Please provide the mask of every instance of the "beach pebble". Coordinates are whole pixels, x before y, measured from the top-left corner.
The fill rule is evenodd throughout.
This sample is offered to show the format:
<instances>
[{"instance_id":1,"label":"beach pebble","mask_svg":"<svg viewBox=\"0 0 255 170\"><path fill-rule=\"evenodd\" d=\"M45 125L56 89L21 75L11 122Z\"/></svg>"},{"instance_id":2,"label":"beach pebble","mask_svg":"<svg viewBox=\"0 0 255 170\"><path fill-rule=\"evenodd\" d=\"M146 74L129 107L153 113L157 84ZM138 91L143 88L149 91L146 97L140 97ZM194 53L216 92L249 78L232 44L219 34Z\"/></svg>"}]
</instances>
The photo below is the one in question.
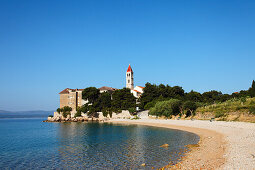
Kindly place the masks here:
<instances>
[{"instance_id":1,"label":"beach pebble","mask_svg":"<svg viewBox=\"0 0 255 170\"><path fill-rule=\"evenodd\" d=\"M164 144L159 147L169 147L169 144Z\"/></svg>"}]
</instances>

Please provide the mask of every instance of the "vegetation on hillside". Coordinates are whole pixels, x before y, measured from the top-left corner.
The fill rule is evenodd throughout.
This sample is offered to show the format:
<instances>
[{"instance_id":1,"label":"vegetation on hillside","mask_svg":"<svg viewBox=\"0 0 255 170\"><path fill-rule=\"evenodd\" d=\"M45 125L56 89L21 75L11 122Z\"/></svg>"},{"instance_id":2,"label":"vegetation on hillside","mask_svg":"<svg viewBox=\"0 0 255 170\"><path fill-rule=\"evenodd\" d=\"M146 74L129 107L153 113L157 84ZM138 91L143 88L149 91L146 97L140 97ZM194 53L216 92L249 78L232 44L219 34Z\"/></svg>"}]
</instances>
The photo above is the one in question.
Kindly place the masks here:
<instances>
[{"instance_id":1,"label":"vegetation on hillside","mask_svg":"<svg viewBox=\"0 0 255 170\"><path fill-rule=\"evenodd\" d=\"M162 84L158 85L146 83L143 95L138 99L140 109L149 110L150 115L169 117L174 116L194 116L197 112L202 114L208 112L213 113L216 118L225 116L228 112L244 112L255 116L255 81L253 81L251 88L230 94L223 94L222 92L214 90L208 92L200 93L195 91L185 92L182 87L178 86L171 87L171 86ZM87 113L92 116L94 116L99 112L103 112L104 116L110 115L114 112L118 113L122 110L129 110L130 113L136 113L136 99L130 91L130 89L125 88L117 90L112 93L105 92L101 94L98 88L92 87L87 88L82 91L82 98L88 101L88 103L78 108L75 117L80 116L82 112ZM61 113L66 117L71 112L71 108L67 106L56 110Z\"/></svg>"},{"instance_id":2,"label":"vegetation on hillside","mask_svg":"<svg viewBox=\"0 0 255 170\"><path fill-rule=\"evenodd\" d=\"M190 116L194 116L196 112L204 113L205 112L211 112L215 114L215 117L220 117L226 113L231 112L245 112L250 114L254 114L255 110L255 99L249 97L255 97L255 83L253 80L251 88L247 90L243 90L239 92L232 93L231 95L227 94L223 94L222 92L214 90L208 92L200 93L193 90L187 93L179 86L172 87L168 85L164 85L162 84L158 85L147 83L144 89L144 93L139 100L140 102L140 108L150 110L149 114L152 115L169 117L179 115L186 115L186 117Z\"/></svg>"},{"instance_id":3,"label":"vegetation on hillside","mask_svg":"<svg viewBox=\"0 0 255 170\"><path fill-rule=\"evenodd\" d=\"M253 114L255 115L255 97L253 98L248 98L250 97L244 98L246 97L243 97L239 98L233 98L227 101L204 106L198 108L197 111L198 112L203 113L208 112L213 113L217 116L215 117L222 117L219 115L230 112L243 112Z\"/></svg>"}]
</instances>

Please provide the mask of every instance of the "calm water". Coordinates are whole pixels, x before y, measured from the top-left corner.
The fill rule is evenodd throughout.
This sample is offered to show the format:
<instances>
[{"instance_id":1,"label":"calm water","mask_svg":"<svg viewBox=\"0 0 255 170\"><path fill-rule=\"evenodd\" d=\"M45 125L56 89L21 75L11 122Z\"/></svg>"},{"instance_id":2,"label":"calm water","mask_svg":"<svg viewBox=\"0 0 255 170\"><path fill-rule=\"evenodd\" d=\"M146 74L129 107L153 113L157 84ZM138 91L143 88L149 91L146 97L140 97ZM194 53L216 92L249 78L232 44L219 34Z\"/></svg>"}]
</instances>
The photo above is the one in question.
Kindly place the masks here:
<instances>
[{"instance_id":1,"label":"calm water","mask_svg":"<svg viewBox=\"0 0 255 170\"><path fill-rule=\"evenodd\" d=\"M92 123L43 123L41 119L0 119L0 169L74 169L72 168L81 169L151 169L151 167L159 168L171 162L176 163L185 148L186 144L196 144L200 138L196 135L188 132L137 125L119 125ZM159 147L161 144L169 143L169 149ZM146 167L141 167L141 163L146 163Z\"/></svg>"}]
</instances>

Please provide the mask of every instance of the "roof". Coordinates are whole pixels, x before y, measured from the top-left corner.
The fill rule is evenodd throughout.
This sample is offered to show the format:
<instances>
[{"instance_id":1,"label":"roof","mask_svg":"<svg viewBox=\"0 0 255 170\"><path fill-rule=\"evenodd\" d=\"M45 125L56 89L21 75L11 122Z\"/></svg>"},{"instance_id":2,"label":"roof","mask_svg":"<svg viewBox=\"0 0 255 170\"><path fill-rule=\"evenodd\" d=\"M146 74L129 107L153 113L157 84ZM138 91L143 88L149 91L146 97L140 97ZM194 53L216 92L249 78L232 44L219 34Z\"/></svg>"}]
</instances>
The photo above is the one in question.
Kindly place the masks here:
<instances>
[{"instance_id":1,"label":"roof","mask_svg":"<svg viewBox=\"0 0 255 170\"><path fill-rule=\"evenodd\" d=\"M144 88L146 87L139 86L137 87Z\"/></svg>"},{"instance_id":2,"label":"roof","mask_svg":"<svg viewBox=\"0 0 255 170\"><path fill-rule=\"evenodd\" d=\"M73 89L67 88L65 89L58 94L68 94L71 89L72 92L79 91L83 91L85 89Z\"/></svg>"},{"instance_id":3,"label":"roof","mask_svg":"<svg viewBox=\"0 0 255 170\"><path fill-rule=\"evenodd\" d=\"M114 91L118 89L114 88L105 86L102 87L98 89L101 90Z\"/></svg>"},{"instance_id":4,"label":"roof","mask_svg":"<svg viewBox=\"0 0 255 170\"><path fill-rule=\"evenodd\" d=\"M142 93L141 92L137 90L132 90L138 93Z\"/></svg>"},{"instance_id":5,"label":"roof","mask_svg":"<svg viewBox=\"0 0 255 170\"><path fill-rule=\"evenodd\" d=\"M129 63L129 68L128 66L127 72L133 72L131 67Z\"/></svg>"},{"instance_id":6,"label":"roof","mask_svg":"<svg viewBox=\"0 0 255 170\"><path fill-rule=\"evenodd\" d=\"M67 88L65 89L58 94L68 94L69 93L68 89L69 91L69 88Z\"/></svg>"}]
</instances>

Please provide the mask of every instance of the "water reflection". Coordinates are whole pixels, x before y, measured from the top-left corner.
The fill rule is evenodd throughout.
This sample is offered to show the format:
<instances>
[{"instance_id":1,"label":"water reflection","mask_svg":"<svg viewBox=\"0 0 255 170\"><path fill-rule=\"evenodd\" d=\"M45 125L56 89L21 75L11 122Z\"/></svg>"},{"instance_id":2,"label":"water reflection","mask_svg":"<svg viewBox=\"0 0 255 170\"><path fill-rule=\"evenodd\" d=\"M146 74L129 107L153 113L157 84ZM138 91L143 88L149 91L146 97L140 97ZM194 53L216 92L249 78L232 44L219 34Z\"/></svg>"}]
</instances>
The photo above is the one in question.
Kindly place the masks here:
<instances>
[{"instance_id":1,"label":"water reflection","mask_svg":"<svg viewBox=\"0 0 255 170\"><path fill-rule=\"evenodd\" d=\"M180 131L158 128L136 125L115 125L104 123L105 124L95 123L60 123L58 130L58 148L60 167L65 169L74 168L106 169L132 169L153 167L158 168L163 166L169 163L169 161L177 162L180 157L179 151L180 153L186 144L194 144L198 142L199 137L191 133ZM167 149L161 148L159 146L167 142L171 146ZM142 163L146 163L147 167L140 167Z\"/></svg>"}]
</instances>

